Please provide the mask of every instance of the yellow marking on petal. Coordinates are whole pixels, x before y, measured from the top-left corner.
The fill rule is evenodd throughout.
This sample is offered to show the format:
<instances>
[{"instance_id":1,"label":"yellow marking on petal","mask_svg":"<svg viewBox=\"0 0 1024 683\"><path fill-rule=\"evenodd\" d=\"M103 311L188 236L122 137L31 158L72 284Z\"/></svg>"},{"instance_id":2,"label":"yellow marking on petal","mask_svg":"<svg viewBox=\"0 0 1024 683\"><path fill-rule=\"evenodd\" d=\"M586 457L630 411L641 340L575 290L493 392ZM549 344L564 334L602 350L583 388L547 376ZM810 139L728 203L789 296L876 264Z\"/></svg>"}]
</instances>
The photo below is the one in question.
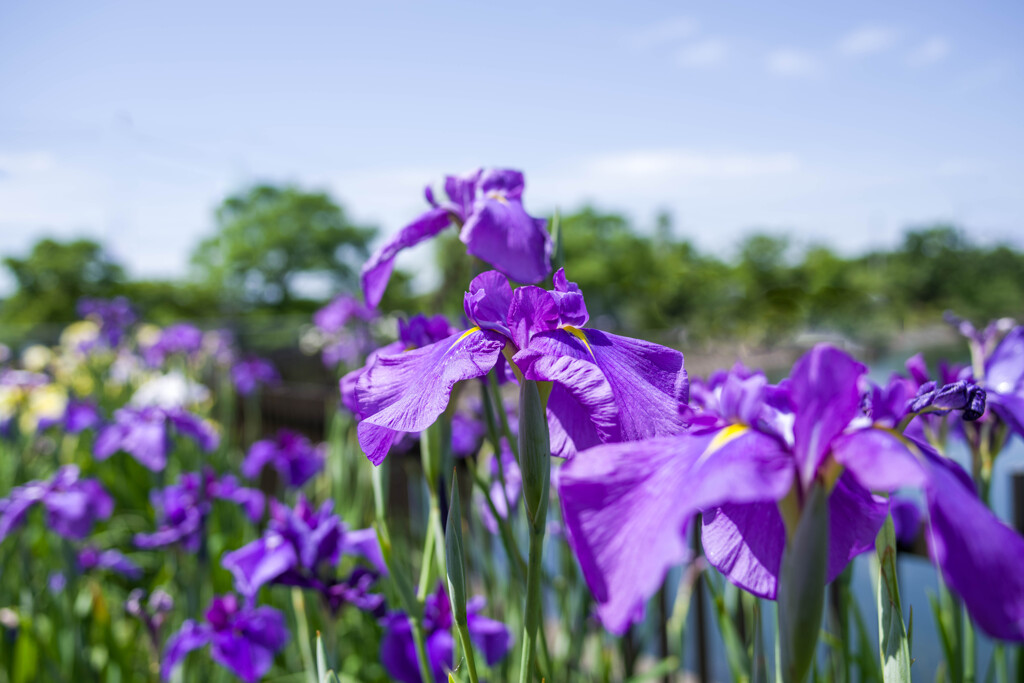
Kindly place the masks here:
<instances>
[{"instance_id":1,"label":"yellow marking on petal","mask_svg":"<svg viewBox=\"0 0 1024 683\"><path fill-rule=\"evenodd\" d=\"M446 353L450 351L457 345L466 338L475 332L480 331L481 328L478 325L469 329L462 334L449 348Z\"/></svg>"},{"instance_id":2,"label":"yellow marking on petal","mask_svg":"<svg viewBox=\"0 0 1024 683\"><path fill-rule=\"evenodd\" d=\"M592 357L596 362L596 358L588 341L583 331L573 326L565 325L563 329L579 339L580 339L585 346Z\"/></svg>"},{"instance_id":3,"label":"yellow marking on petal","mask_svg":"<svg viewBox=\"0 0 1024 683\"><path fill-rule=\"evenodd\" d=\"M750 428L742 424L732 424L718 432L706 449L705 456L710 455L722 448L727 444L747 432Z\"/></svg>"}]
</instances>

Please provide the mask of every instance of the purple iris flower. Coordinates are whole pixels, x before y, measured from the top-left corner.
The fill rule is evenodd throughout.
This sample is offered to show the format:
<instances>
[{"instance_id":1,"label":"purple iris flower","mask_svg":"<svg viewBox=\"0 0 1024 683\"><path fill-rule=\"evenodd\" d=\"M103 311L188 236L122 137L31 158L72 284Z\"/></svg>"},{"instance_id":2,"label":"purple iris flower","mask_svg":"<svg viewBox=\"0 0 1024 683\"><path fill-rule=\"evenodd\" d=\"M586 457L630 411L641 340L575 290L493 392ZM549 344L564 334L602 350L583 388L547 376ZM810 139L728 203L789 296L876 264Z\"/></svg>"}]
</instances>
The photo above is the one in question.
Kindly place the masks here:
<instances>
[{"instance_id":1,"label":"purple iris flower","mask_svg":"<svg viewBox=\"0 0 1024 683\"><path fill-rule=\"evenodd\" d=\"M219 435L206 421L180 408L166 409L154 406L141 408L121 408L115 412L113 423L105 427L98 433L94 446L94 454L97 459L104 460L119 451L125 451L131 455L141 464L153 471L162 471L166 465L170 434L169 427L193 440L206 452L214 451L219 443Z\"/></svg>"},{"instance_id":2,"label":"purple iris flower","mask_svg":"<svg viewBox=\"0 0 1024 683\"><path fill-rule=\"evenodd\" d=\"M17 527L23 523L30 508L38 502L46 509L47 526L60 536L71 539L82 539L89 535L96 520L109 518L113 510L113 500L96 479L81 479L78 467L73 465L61 466L50 480L30 482L12 489L7 497L0 500L0 543Z\"/></svg>"},{"instance_id":3,"label":"purple iris flower","mask_svg":"<svg viewBox=\"0 0 1024 683\"><path fill-rule=\"evenodd\" d=\"M68 433L77 434L89 429L96 429L102 422L102 416L94 403L88 400L70 400L67 405L63 421L64 428Z\"/></svg>"},{"instance_id":4,"label":"purple iris flower","mask_svg":"<svg viewBox=\"0 0 1024 683\"><path fill-rule=\"evenodd\" d=\"M435 236L450 225L461 226L460 238L467 247L468 253L489 263L515 281L522 283L536 283L546 278L550 271L551 240L546 229L546 221L528 215L521 201L525 184L523 174L517 171L496 169L485 172L481 169L464 176L446 176L445 187L449 202L439 204L428 186L425 195L432 208L402 229L372 255L362 269L362 286L367 305L374 308L379 304L391 274L395 257L402 250Z\"/></svg>"},{"instance_id":5,"label":"purple iris flower","mask_svg":"<svg viewBox=\"0 0 1024 683\"><path fill-rule=\"evenodd\" d=\"M141 589L133 589L129 594L125 604L125 612L139 619L145 627L153 645L158 649L161 641L160 631L169 613L173 610L174 604L173 598L165 591L161 589L154 590L144 604L145 592Z\"/></svg>"},{"instance_id":6,"label":"purple iris flower","mask_svg":"<svg viewBox=\"0 0 1024 683\"><path fill-rule=\"evenodd\" d=\"M137 316L130 302L127 298L120 296L109 299L83 298L77 303L77 309L79 316L96 319L100 327L100 337L110 349L118 346L128 328L137 321Z\"/></svg>"},{"instance_id":7,"label":"purple iris flower","mask_svg":"<svg viewBox=\"0 0 1024 683\"><path fill-rule=\"evenodd\" d=\"M179 483L150 493L150 498L159 520L159 528L155 533L137 533L134 540L137 547L149 549L180 543L187 551L194 552L199 548L204 521L211 508L211 501L217 499L239 504L253 523L262 520L264 505L264 496L260 491L239 486L234 476L228 475L218 478L209 468L203 472L203 490L200 490L200 476L195 472L184 474Z\"/></svg>"},{"instance_id":8,"label":"purple iris flower","mask_svg":"<svg viewBox=\"0 0 1024 683\"><path fill-rule=\"evenodd\" d=\"M912 546L921 531L922 521L922 512L918 503L910 498L899 496L892 496L890 502L890 512L893 518L894 528L896 539L901 545Z\"/></svg>"},{"instance_id":9,"label":"purple iris flower","mask_svg":"<svg viewBox=\"0 0 1024 683\"><path fill-rule=\"evenodd\" d=\"M175 668L189 652L210 645L213 659L245 681L252 683L262 678L272 666L275 653L284 647L289 637L283 614L273 608L241 605L234 594L215 597L206 613L206 623L198 623L193 620L186 620L179 631L169 638L162 657L161 675L163 680L169 680Z\"/></svg>"},{"instance_id":10,"label":"purple iris flower","mask_svg":"<svg viewBox=\"0 0 1024 683\"><path fill-rule=\"evenodd\" d=\"M156 342L142 351L147 362L153 366L160 366L168 356L173 355L193 356L201 350L203 343L203 332L196 327L188 323L176 323L162 330Z\"/></svg>"},{"instance_id":11,"label":"purple iris flower","mask_svg":"<svg viewBox=\"0 0 1024 683\"><path fill-rule=\"evenodd\" d=\"M462 458L472 456L478 449L485 430L479 415L468 415L463 412L458 412L452 416L451 431L451 451L454 456Z\"/></svg>"},{"instance_id":12,"label":"purple iris flower","mask_svg":"<svg viewBox=\"0 0 1024 683\"><path fill-rule=\"evenodd\" d=\"M988 404L996 415L1017 435L1024 438L1024 326L1016 326L1007 334L984 360L984 377L978 379L987 392Z\"/></svg>"},{"instance_id":13,"label":"purple iris flower","mask_svg":"<svg viewBox=\"0 0 1024 683\"><path fill-rule=\"evenodd\" d=\"M449 600L443 588L439 586L435 592L427 596L424 607L423 626L427 655L435 681L447 680L446 672L451 668L454 654L452 633L453 621ZM390 677L402 683L422 683L415 648L410 620L404 612L392 612L382 619L385 632L381 642L380 659ZM493 666L507 654L512 645L512 635L504 624L484 617L480 613L486 604L482 597L474 597L467 602L467 617L470 639L483 653L488 666Z\"/></svg>"},{"instance_id":14,"label":"purple iris flower","mask_svg":"<svg viewBox=\"0 0 1024 683\"><path fill-rule=\"evenodd\" d=\"M421 314L417 314L408 319L400 319L398 323L398 337L396 341L379 348L369 354L366 359L365 365L349 372L340 381L340 388L342 404L357 416L358 420L362 418L356 392L359 378L373 365L378 357L396 354L429 345L447 338L456 331L442 314L430 317Z\"/></svg>"},{"instance_id":15,"label":"purple iris flower","mask_svg":"<svg viewBox=\"0 0 1024 683\"><path fill-rule=\"evenodd\" d=\"M348 530L339 517L333 513L333 501L327 500L316 511L301 494L294 510L274 501L271 507L271 520L263 537L223 556L222 565L234 575L236 590L243 595L253 598L263 585L271 583L295 586L317 590L330 602L332 597L343 597L346 590L359 582L351 582L342 588L337 588L336 569L344 553L365 558L376 572L382 575L388 573L374 529Z\"/></svg>"},{"instance_id":16,"label":"purple iris flower","mask_svg":"<svg viewBox=\"0 0 1024 683\"><path fill-rule=\"evenodd\" d=\"M377 315L375 311L365 306L355 297L349 294L342 294L334 299L328 304L314 313L313 318L314 325L326 334L334 334L342 331L351 319L357 319L365 322L374 319Z\"/></svg>"},{"instance_id":17,"label":"purple iris flower","mask_svg":"<svg viewBox=\"0 0 1024 683\"><path fill-rule=\"evenodd\" d=\"M95 569L105 569L116 573L130 579L139 579L142 575L142 569L119 551L112 549L102 551L92 546L86 546L79 551L77 557L78 566L84 571Z\"/></svg>"},{"instance_id":18,"label":"purple iris flower","mask_svg":"<svg viewBox=\"0 0 1024 683\"><path fill-rule=\"evenodd\" d=\"M765 598L774 598L787 531L777 503L794 492L799 502L814 482L831 486L829 528L828 579L835 578L855 555L870 549L889 508L887 499L871 494L918 486L925 492L931 553L949 585L958 592L979 625L993 637L1024 639L1024 578L1017 568L1024 559L1024 541L992 515L977 497L969 477L958 465L893 429L909 413L908 396L901 401L874 391L867 416L859 386L867 369L839 350L820 345L798 361L790 378L779 387L770 387L762 376L728 378L717 395L718 413L697 413L689 433L670 438L600 446L565 464L557 483L570 539L607 628L620 633L641 614L644 602L658 589L668 568L687 559L685 529L696 512L704 512L703 541L706 558L735 584Z\"/></svg>"},{"instance_id":19,"label":"purple iris flower","mask_svg":"<svg viewBox=\"0 0 1024 683\"><path fill-rule=\"evenodd\" d=\"M280 377L275 367L269 361L256 357L250 357L235 364L231 369L231 376L235 387L240 395L247 396L251 394L261 385L274 385L280 381Z\"/></svg>"},{"instance_id":20,"label":"purple iris flower","mask_svg":"<svg viewBox=\"0 0 1024 683\"><path fill-rule=\"evenodd\" d=\"M566 458L589 446L677 433L686 426L682 410L689 390L681 353L659 345L585 328L588 316L582 294L560 269L555 275L553 292L529 285L512 290L506 277L493 270L474 278L464 301L465 314L476 326L438 342L402 353L380 354L365 368L355 385L356 416L362 417L357 429L360 446L373 464L381 463L398 434L425 430L444 412L456 382L483 376L496 366L505 349L516 371L526 379L553 383L547 405L552 453Z\"/></svg>"},{"instance_id":21,"label":"purple iris flower","mask_svg":"<svg viewBox=\"0 0 1024 683\"><path fill-rule=\"evenodd\" d=\"M304 436L290 430L280 430L274 439L257 441L251 447L241 466L242 474L250 479L257 479L264 467L269 465L279 473L287 485L298 488L322 470L324 465L324 451L323 444L315 446Z\"/></svg>"}]
</instances>

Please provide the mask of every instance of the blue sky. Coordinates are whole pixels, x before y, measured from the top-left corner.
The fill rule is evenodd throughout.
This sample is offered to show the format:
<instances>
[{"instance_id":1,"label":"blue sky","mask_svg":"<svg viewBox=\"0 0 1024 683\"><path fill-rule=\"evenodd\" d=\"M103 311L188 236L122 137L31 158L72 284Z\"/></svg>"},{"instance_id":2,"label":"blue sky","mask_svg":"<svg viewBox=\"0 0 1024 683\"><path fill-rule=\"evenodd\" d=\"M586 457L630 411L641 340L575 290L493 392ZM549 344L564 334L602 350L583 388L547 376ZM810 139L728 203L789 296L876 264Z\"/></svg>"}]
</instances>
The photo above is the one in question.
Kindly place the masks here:
<instances>
[{"instance_id":1,"label":"blue sky","mask_svg":"<svg viewBox=\"0 0 1024 683\"><path fill-rule=\"evenodd\" d=\"M793 3L529 2L496 4L439 2L123 3L96 1L85 3L0 3L0 255L23 252L40 235L89 235L102 239L139 276L184 274L190 248L212 228L211 210L227 192L257 180L288 181L330 190L357 217L393 232L422 208L421 185L480 165L517 167L527 172L526 204L536 213L593 202L650 225L658 208L674 212L677 233L723 256L753 227L788 233L800 244L826 243L847 253L896 242L905 226L940 220L956 221L980 241L1012 240L1024 245L1024 6L1016 2ZM413 269L425 259L422 251L404 262Z\"/></svg>"}]
</instances>

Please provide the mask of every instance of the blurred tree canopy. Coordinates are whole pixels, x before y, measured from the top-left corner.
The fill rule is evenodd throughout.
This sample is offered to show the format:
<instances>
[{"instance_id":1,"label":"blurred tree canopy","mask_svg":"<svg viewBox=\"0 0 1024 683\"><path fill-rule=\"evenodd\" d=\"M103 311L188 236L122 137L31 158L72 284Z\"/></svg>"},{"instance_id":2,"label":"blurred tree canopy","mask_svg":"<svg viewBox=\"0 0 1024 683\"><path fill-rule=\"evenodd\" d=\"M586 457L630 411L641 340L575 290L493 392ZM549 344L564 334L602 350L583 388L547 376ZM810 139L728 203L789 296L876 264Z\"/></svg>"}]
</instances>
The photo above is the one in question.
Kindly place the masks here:
<instances>
[{"instance_id":1,"label":"blurred tree canopy","mask_svg":"<svg viewBox=\"0 0 1024 683\"><path fill-rule=\"evenodd\" d=\"M1008 245L979 246L954 225L935 225L909 230L898 247L846 258L819 244L802 247L779 235L753 233L737 245L730 259L702 253L688 240L675 234L670 215L661 214L649 230L639 230L626 216L585 207L561 219L567 275L582 287L594 326L648 338L679 347L691 343L730 340L773 346L801 332L838 333L862 342L883 343L897 330L936 323L947 308L980 322L1000 316L1024 317L1024 254ZM375 230L351 224L329 195L261 184L228 197L217 210L218 233L198 246L192 259L197 277L184 282L127 280L123 270L96 242L41 240L24 258L8 257L3 263L14 277L16 292L0 305L0 322L8 325L3 338L12 339L11 329L23 335L46 323L63 324L74 319L79 297L127 295L147 318L161 323L184 317L210 324L274 326L282 339L308 321L311 311L334 293L358 291L358 273ZM462 294L474 274L490 267L468 256L455 231L448 231L433 242L440 283L430 292L415 292L410 275L396 270L380 307L386 311L445 313L455 322L462 317ZM330 286L316 298L301 290L302 276L326 277Z\"/></svg>"},{"instance_id":2,"label":"blurred tree canopy","mask_svg":"<svg viewBox=\"0 0 1024 683\"><path fill-rule=\"evenodd\" d=\"M25 258L9 257L3 258L3 265L14 279L15 292L0 305L0 322L29 333L38 325L50 322L64 322L75 319L77 302L80 298L109 296L125 279L124 270L104 249L99 243L85 239L63 242L47 238L36 243Z\"/></svg>"},{"instance_id":3,"label":"blurred tree canopy","mask_svg":"<svg viewBox=\"0 0 1024 683\"><path fill-rule=\"evenodd\" d=\"M292 186L277 186L261 184L227 197L216 210L216 234L200 243L191 257L198 281L222 295L222 301L227 309L267 307L285 311L298 299L302 299L301 278L328 278L331 291L357 289L359 269L369 254L368 247L376 232L375 228L353 224L339 205L326 193L304 191Z\"/></svg>"}]
</instances>

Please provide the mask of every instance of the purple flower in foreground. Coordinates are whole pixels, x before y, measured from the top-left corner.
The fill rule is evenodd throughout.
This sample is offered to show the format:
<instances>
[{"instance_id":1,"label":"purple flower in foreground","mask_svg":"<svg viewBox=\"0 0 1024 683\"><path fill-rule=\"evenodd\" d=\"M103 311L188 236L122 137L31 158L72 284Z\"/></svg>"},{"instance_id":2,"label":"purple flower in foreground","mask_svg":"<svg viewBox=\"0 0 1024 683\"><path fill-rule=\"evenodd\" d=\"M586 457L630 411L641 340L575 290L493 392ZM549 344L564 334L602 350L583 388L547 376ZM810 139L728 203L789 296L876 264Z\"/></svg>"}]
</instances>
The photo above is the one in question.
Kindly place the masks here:
<instances>
[{"instance_id":1,"label":"purple flower in foreground","mask_svg":"<svg viewBox=\"0 0 1024 683\"><path fill-rule=\"evenodd\" d=\"M82 298L77 305L77 311L80 316L94 319L100 324L100 336L109 348L117 347L129 327L136 322L137 316L130 302L127 298L121 296L108 299Z\"/></svg>"},{"instance_id":2,"label":"purple flower in foreground","mask_svg":"<svg viewBox=\"0 0 1024 683\"><path fill-rule=\"evenodd\" d=\"M94 454L97 459L104 460L118 451L124 451L130 454L141 464L153 471L162 471L166 465L167 454L169 449L169 427L192 439L205 451L210 452L219 445L219 435L206 421L180 408L168 409L152 406L143 408L121 408L115 412L113 423L103 428L99 433L94 444Z\"/></svg>"},{"instance_id":3,"label":"purple flower in foreground","mask_svg":"<svg viewBox=\"0 0 1024 683\"><path fill-rule=\"evenodd\" d=\"M435 592L427 596L424 607L423 626L427 655L435 681L447 680L446 672L452 667L454 655L452 633L453 622L449 600L443 588L439 586ZM381 642L380 659L390 677L403 683L422 683L416 656L411 624L405 612L392 612L382 619L385 632ZM480 597L470 599L467 604L468 628L471 640L483 653L488 666L493 666L505 656L512 646L512 635L503 623L480 616L486 602Z\"/></svg>"},{"instance_id":4,"label":"purple flower in foreground","mask_svg":"<svg viewBox=\"0 0 1024 683\"><path fill-rule=\"evenodd\" d=\"M78 552L77 559L79 567L84 571L95 569L104 569L114 572L131 579L139 579L142 575L141 568L117 550L111 549L101 551L91 546L86 546Z\"/></svg>"},{"instance_id":5,"label":"purple flower in foreground","mask_svg":"<svg viewBox=\"0 0 1024 683\"><path fill-rule=\"evenodd\" d=\"M525 185L523 174L517 171L496 169L485 172L479 170L465 176L447 176L444 189L449 201L439 205L428 186L425 195L432 208L402 229L372 255L362 269L362 286L367 305L374 307L379 303L391 274L395 257L401 251L435 236L450 225L461 226L460 238L467 247L467 252L489 263L512 279L522 283L538 283L550 273L551 240L546 229L546 220L529 217L522 203L522 195Z\"/></svg>"},{"instance_id":6,"label":"purple flower in foreground","mask_svg":"<svg viewBox=\"0 0 1024 683\"><path fill-rule=\"evenodd\" d=\"M276 369L269 361L256 357L250 357L235 364L231 370L232 380L237 391L240 395L247 396L255 392L259 385L272 385L280 382L280 377Z\"/></svg>"},{"instance_id":7,"label":"purple flower in foreground","mask_svg":"<svg viewBox=\"0 0 1024 683\"><path fill-rule=\"evenodd\" d=\"M257 441L251 447L241 466L242 474L250 479L257 479L265 466L272 466L281 476L287 485L299 488L324 468L324 450L323 445L314 446L305 436L289 430L280 430L274 439Z\"/></svg>"},{"instance_id":8,"label":"purple flower in foreground","mask_svg":"<svg viewBox=\"0 0 1024 683\"><path fill-rule=\"evenodd\" d=\"M319 591L333 607L332 598L344 597L345 591L366 583L356 585L336 580L336 569L343 554L361 556L380 574L386 574L387 570L375 531L371 529L350 531L333 511L333 501L325 501L317 511L301 495L293 510L275 501L271 508L272 518L263 537L223 556L222 565L234 575L236 589L241 595L254 597L263 585L270 583L303 587ZM340 582L346 586L337 588Z\"/></svg>"},{"instance_id":9,"label":"purple flower in foreground","mask_svg":"<svg viewBox=\"0 0 1024 683\"><path fill-rule=\"evenodd\" d=\"M643 605L661 583L668 568L688 558L684 529L697 512L704 511L703 541L706 558L736 584L759 596L774 598L787 532L778 504L794 487L800 501L812 485L831 485L829 526L828 579L836 577L854 556L874 547L874 540L888 510L888 500L870 494L912 486L925 489L931 551L948 584L958 592L979 625L993 637L1024 639L1024 577L1018 570L1024 559L1024 541L995 517L976 496L969 477L958 465L893 429L908 413L906 401L872 399L870 417L861 413L864 367L837 349L820 345L798 361L790 378L779 387L769 387L762 376L729 378L718 392L718 413L697 414L690 432L676 437L596 447L565 465L558 482L568 534L607 628L620 633L642 612Z\"/></svg>"},{"instance_id":10,"label":"purple flower in foreground","mask_svg":"<svg viewBox=\"0 0 1024 683\"><path fill-rule=\"evenodd\" d=\"M289 636L283 615L273 608L242 606L234 594L215 597L206 613L205 624L186 619L179 631L169 638L163 654L161 670L162 680L169 680L175 668L189 652L210 645L213 659L245 681L253 683L263 677L272 666L275 653L284 647Z\"/></svg>"},{"instance_id":11,"label":"purple flower in foreground","mask_svg":"<svg viewBox=\"0 0 1024 683\"><path fill-rule=\"evenodd\" d=\"M113 510L113 500L96 479L80 479L78 466L67 465L61 467L49 481L35 481L13 488L7 498L0 499L0 544L18 526L23 523L30 508L38 503L45 507L48 527L62 537L73 539L82 539L89 535L94 523L98 520L109 518Z\"/></svg>"},{"instance_id":12,"label":"purple flower in foreground","mask_svg":"<svg viewBox=\"0 0 1024 683\"><path fill-rule=\"evenodd\" d=\"M234 476L228 475L218 478L209 468L204 472L203 481L204 490L200 491L200 474L193 472L182 475L179 483L150 493L150 497L159 521L159 528L155 533L137 533L134 540L137 547L151 549L179 543L188 551L193 552L199 548L204 521L211 508L211 501L217 499L239 504L254 523L262 519L264 507L264 496L260 491L239 486Z\"/></svg>"},{"instance_id":13,"label":"purple flower in foreground","mask_svg":"<svg viewBox=\"0 0 1024 683\"><path fill-rule=\"evenodd\" d=\"M504 350L518 373L526 379L553 383L547 405L552 454L566 457L595 444L633 440L676 433L686 426L681 407L686 401L689 387L681 353L662 346L582 327L589 320L582 294L560 269L555 275L553 292L529 285L512 290L506 278L495 270L483 273L473 280L463 302L466 315L476 326L420 348L399 353L380 353L370 360L354 384L355 413L361 420L356 431L363 451L374 464L382 462L399 433L426 430L445 410L456 382L483 376L496 366Z\"/></svg>"}]
</instances>

